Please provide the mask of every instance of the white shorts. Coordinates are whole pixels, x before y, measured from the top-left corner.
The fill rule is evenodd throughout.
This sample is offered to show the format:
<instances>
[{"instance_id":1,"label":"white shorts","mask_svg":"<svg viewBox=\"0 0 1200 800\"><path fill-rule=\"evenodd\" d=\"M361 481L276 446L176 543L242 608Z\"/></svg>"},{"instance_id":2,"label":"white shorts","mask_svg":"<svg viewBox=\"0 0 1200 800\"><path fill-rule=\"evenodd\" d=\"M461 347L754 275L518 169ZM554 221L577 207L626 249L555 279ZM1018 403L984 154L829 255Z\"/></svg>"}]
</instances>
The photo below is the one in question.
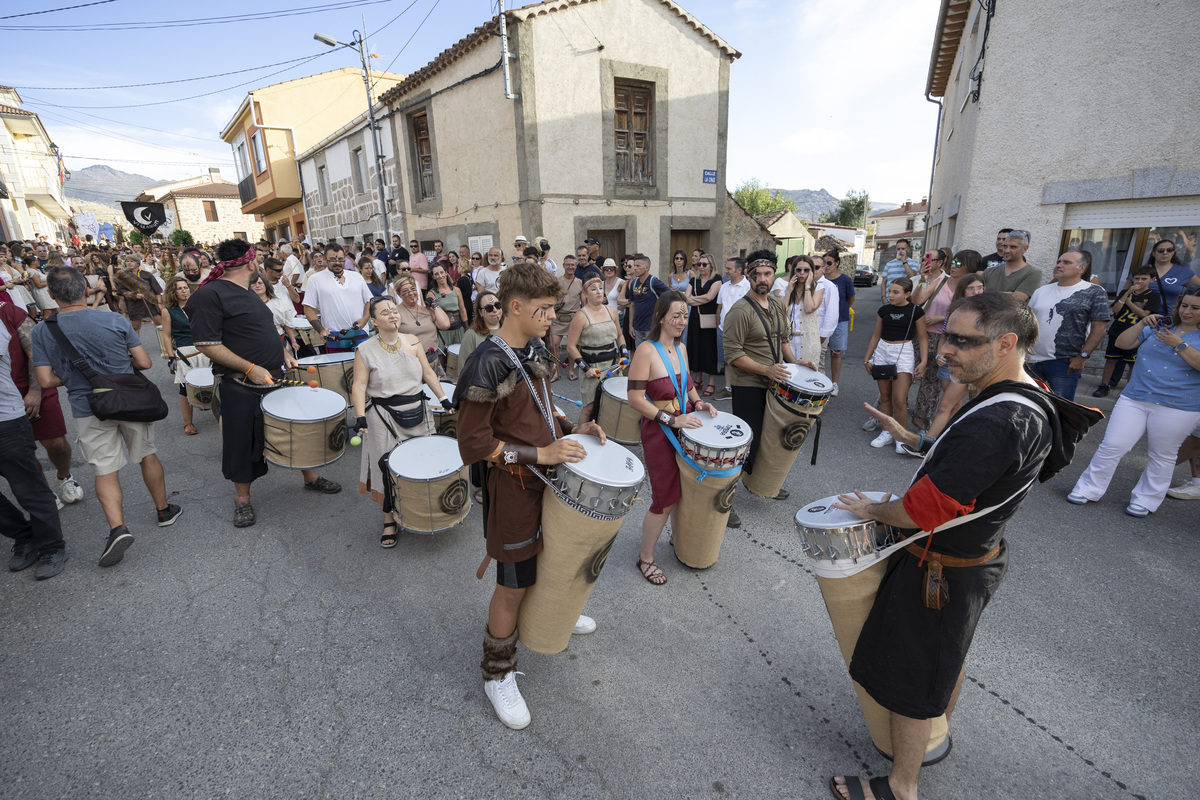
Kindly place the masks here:
<instances>
[{"instance_id":1,"label":"white shorts","mask_svg":"<svg viewBox=\"0 0 1200 800\"><path fill-rule=\"evenodd\" d=\"M147 456L155 453L153 422L129 422L113 420L100 420L94 416L75 418L79 448L84 458L98 476L116 472L130 461L139 463Z\"/></svg>"},{"instance_id":2,"label":"white shorts","mask_svg":"<svg viewBox=\"0 0 1200 800\"><path fill-rule=\"evenodd\" d=\"M904 373L913 374L915 365L915 355L913 341L893 343L880 340L870 361L874 365L897 365L897 373Z\"/></svg>"}]
</instances>

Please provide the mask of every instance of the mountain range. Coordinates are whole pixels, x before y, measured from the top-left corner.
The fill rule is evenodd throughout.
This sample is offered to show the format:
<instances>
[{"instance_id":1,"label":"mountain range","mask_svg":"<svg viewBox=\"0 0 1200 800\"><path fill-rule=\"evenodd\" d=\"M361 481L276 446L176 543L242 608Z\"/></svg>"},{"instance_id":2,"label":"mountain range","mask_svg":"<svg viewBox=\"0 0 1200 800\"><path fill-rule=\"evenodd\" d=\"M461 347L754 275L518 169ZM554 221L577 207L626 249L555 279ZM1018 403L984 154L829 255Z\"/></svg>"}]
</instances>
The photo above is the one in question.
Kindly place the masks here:
<instances>
[{"instance_id":1,"label":"mountain range","mask_svg":"<svg viewBox=\"0 0 1200 800\"><path fill-rule=\"evenodd\" d=\"M811 221L817 221L822 213L834 212L839 206L840 200L823 188L818 190L803 189L795 190L782 189L784 194L794 200L799 210L798 217ZM899 204L878 202L871 199L871 213L899 208Z\"/></svg>"},{"instance_id":2,"label":"mountain range","mask_svg":"<svg viewBox=\"0 0 1200 800\"><path fill-rule=\"evenodd\" d=\"M69 199L82 200L112 208L119 208L119 202L123 200L132 200L146 189L167 182L145 176L121 171L105 165L95 165L73 171L63 186L65 194Z\"/></svg>"}]
</instances>

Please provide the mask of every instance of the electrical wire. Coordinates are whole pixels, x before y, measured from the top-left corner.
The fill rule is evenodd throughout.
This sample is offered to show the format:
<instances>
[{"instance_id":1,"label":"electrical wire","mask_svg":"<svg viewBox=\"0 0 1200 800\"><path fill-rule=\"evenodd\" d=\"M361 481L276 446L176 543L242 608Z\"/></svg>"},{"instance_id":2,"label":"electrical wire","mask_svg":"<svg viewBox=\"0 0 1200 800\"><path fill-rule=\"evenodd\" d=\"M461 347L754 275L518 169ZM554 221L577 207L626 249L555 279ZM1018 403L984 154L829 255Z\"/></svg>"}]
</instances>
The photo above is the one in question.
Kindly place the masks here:
<instances>
[{"instance_id":1,"label":"electrical wire","mask_svg":"<svg viewBox=\"0 0 1200 800\"><path fill-rule=\"evenodd\" d=\"M232 164L232 160L215 162L211 161L197 161L193 162L171 161L150 161L143 159L130 159L90 156L91 155L81 155L80 154L62 154L64 159L70 158L82 160L95 161L112 161L126 163L141 163L159 165L188 166L203 166L215 163Z\"/></svg>"},{"instance_id":2,"label":"electrical wire","mask_svg":"<svg viewBox=\"0 0 1200 800\"><path fill-rule=\"evenodd\" d=\"M35 108L40 105L48 105L58 109L58 115L64 115L70 112L91 118L122 125L133 125L128 122L77 111L71 106L66 106L52 103L29 96L25 96L26 105ZM137 129L156 132L178 137L213 143L213 136L203 137L155 128L140 124L136 124Z\"/></svg>"},{"instance_id":3,"label":"electrical wire","mask_svg":"<svg viewBox=\"0 0 1200 800\"><path fill-rule=\"evenodd\" d=\"M90 2L72 6L40 11L26 12L4 16L0 16L0 20L12 19L17 18L54 13L61 11L71 10L116 2L116 0L97 0L94 2Z\"/></svg>"},{"instance_id":4,"label":"electrical wire","mask_svg":"<svg viewBox=\"0 0 1200 800\"><path fill-rule=\"evenodd\" d=\"M217 17L153 21L134 21L107 23L76 23L61 25L0 25L0 30L54 32L107 32L128 30L139 31L154 29L191 27L253 21L272 20L288 17L308 15L334 10L338 10L389 3L396 0L349 0L321 5Z\"/></svg>"},{"instance_id":5,"label":"electrical wire","mask_svg":"<svg viewBox=\"0 0 1200 800\"><path fill-rule=\"evenodd\" d=\"M298 58L244 69L204 76L138 84L98 86L58 87L36 86L12 86L19 90L46 91L86 91L116 89L139 88L198 81L256 71L301 62L309 57L304 56Z\"/></svg>"},{"instance_id":6,"label":"electrical wire","mask_svg":"<svg viewBox=\"0 0 1200 800\"><path fill-rule=\"evenodd\" d=\"M416 27L413 32L405 43L381 73L388 73L396 61L412 41L436 8L440 4L441 0L435 0L435 1L421 22ZM372 85L372 91L380 79L376 78Z\"/></svg>"}]
</instances>

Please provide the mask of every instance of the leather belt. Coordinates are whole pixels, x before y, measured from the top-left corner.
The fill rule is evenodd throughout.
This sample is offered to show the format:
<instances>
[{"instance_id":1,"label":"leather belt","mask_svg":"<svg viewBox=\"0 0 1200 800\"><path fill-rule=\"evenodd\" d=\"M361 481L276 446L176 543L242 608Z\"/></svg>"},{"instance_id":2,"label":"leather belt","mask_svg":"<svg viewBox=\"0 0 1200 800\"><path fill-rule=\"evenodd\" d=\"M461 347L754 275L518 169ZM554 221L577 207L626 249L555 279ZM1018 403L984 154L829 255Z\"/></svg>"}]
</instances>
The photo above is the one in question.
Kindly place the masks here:
<instances>
[{"instance_id":1,"label":"leather belt","mask_svg":"<svg viewBox=\"0 0 1200 800\"><path fill-rule=\"evenodd\" d=\"M982 557L974 558L963 558L946 555L931 550L927 551L918 543L907 544L905 550L918 558L935 562L944 567L958 568L979 566L988 562L997 556L1000 548L999 543L989 552Z\"/></svg>"}]
</instances>

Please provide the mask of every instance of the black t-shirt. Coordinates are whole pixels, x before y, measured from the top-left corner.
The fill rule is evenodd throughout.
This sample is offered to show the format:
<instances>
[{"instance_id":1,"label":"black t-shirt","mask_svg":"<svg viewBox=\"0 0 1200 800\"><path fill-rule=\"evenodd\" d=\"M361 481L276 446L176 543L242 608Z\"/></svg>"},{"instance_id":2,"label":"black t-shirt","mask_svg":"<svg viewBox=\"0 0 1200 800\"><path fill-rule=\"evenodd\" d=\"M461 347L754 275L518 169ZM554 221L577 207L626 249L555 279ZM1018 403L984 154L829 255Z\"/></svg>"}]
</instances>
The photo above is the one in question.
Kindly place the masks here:
<instances>
[{"instance_id":1,"label":"black t-shirt","mask_svg":"<svg viewBox=\"0 0 1200 800\"><path fill-rule=\"evenodd\" d=\"M586 283L586 281L592 277L603 277L601 271L593 261L576 270L575 277Z\"/></svg>"},{"instance_id":2,"label":"black t-shirt","mask_svg":"<svg viewBox=\"0 0 1200 800\"><path fill-rule=\"evenodd\" d=\"M227 280L218 279L200 287L187 303L186 312L191 322L193 340L196 345L222 344L235 354L272 372L280 371L284 362L284 353L281 339L275 329L272 313L267 305L252 291ZM214 361L212 367L215 375L222 375L232 371Z\"/></svg>"},{"instance_id":3,"label":"black t-shirt","mask_svg":"<svg viewBox=\"0 0 1200 800\"><path fill-rule=\"evenodd\" d=\"M916 321L926 315L921 307L910 302L901 307L889 304L880 307L877 313L882 322L881 339L889 342L910 341L916 337Z\"/></svg>"},{"instance_id":4,"label":"black t-shirt","mask_svg":"<svg viewBox=\"0 0 1200 800\"><path fill-rule=\"evenodd\" d=\"M997 252L993 253L983 257L983 270L991 267L1000 265L1004 263L1004 258Z\"/></svg>"}]
</instances>

